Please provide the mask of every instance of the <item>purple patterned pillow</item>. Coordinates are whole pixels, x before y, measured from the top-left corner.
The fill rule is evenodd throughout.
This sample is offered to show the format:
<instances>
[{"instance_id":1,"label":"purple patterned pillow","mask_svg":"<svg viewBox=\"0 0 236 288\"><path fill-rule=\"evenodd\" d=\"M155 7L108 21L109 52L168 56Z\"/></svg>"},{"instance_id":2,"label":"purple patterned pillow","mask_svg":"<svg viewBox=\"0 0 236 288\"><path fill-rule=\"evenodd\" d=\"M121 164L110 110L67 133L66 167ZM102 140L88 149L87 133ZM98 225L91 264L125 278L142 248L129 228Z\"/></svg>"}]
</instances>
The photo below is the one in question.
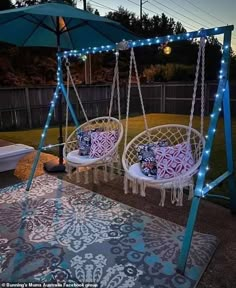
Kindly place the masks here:
<instances>
[{"instance_id":1,"label":"purple patterned pillow","mask_svg":"<svg viewBox=\"0 0 236 288\"><path fill-rule=\"evenodd\" d=\"M157 179L168 179L173 178L185 173L191 169L195 163L193 158L190 144L186 142L181 143L174 146L162 147L157 147L154 152L155 152L155 156L157 165Z\"/></svg>"},{"instance_id":2,"label":"purple patterned pillow","mask_svg":"<svg viewBox=\"0 0 236 288\"><path fill-rule=\"evenodd\" d=\"M105 131L101 132L92 132L91 135L91 143L90 152L89 154L90 158L99 158L107 154L114 146L118 139L118 131Z\"/></svg>"}]
</instances>

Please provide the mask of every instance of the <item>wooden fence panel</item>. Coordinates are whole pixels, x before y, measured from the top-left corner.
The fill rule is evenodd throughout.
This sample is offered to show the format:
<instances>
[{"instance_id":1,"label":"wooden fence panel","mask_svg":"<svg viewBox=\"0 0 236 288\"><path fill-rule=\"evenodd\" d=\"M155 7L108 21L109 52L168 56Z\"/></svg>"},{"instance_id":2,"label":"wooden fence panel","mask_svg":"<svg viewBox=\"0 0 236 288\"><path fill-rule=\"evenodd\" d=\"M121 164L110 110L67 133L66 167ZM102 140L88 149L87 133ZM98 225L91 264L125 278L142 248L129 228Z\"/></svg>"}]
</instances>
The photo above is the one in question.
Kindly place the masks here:
<instances>
[{"instance_id":1,"label":"wooden fence panel","mask_svg":"<svg viewBox=\"0 0 236 288\"><path fill-rule=\"evenodd\" d=\"M144 104L146 113L158 113L162 111L162 88L161 84L153 85L143 85L141 90ZM130 113L133 114L137 114L135 113L141 114L142 112L141 104L139 94L137 87L133 85L131 88L130 101Z\"/></svg>"},{"instance_id":2,"label":"wooden fence panel","mask_svg":"<svg viewBox=\"0 0 236 288\"><path fill-rule=\"evenodd\" d=\"M23 88L1 88L0 93L0 109L8 109L21 108L26 106L25 91L25 89Z\"/></svg>"},{"instance_id":3,"label":"wooden fence panel","mask_svg":"<svg viewBox=\"0 0 236 288\"><path fill-rule=\"evenodd\" d=\"M22 127L27 127L28 120L26 108L27 106L25 94L25 89L23 88L3 88L1 89L0 98L0 130L18 129Z\"/></svg>"},{"instance_id":4,"label":"wooden fence panel","mask_svg":"<svg viewBox=\"0 0 236 288\"><path fill-rule=\"evenodd\" d=\"M0 130L24 129L40 127L43 127L47 118L51 100L56 87L50 86L45 87L8 88L0 88ZM163 113L190 114L193 89L193 83L168 82L166 83L158 83L142 85L142 95L146 113ZM96 86L78 86L77 89L87 115L89 119L101 116L108 115L111 95L111 85L98 85ZM205 85L205 116L211 112L213 105L217 87L217 82L207 82ZM137 87L134 83L131 88L130 110L130 114L136 114L140 115L142 111ZM78 102L75 92L71 86L70 91L70 99L75 112L80 122L85 120ZM126 113L127 91L127 85L120 86L121 112L124 116ZM230 83L231 99L231 107L232 115L236 116L236 83ZM195 111L195 114L200 114L200 87L198 87ZM117 96L115 91L112 115L117 117L118 113ZM56 106L54 114L52 118L51 125L56 125L58 122L58 110ZM63 96L63 122L65 122L66 114L66 104ZM69 112L69 122L73 121Z\"/></svg>"},{"instance_id":5,"label":"wooden fence panel","mask_svg":"<svg viewBox=\"0 0 236 288\"><path fill-rule=\"evenodd\" d=\"M110 85L102 85L98 86L83 86L77 87L77 91L87 116L89 119L105 115L108 115L110 99ZM77 99L76 93L75 92L73 88L70 88L70 100L72 104L77 117L80 121L84 121L84 116L82 112L82 110ZM66 104L64 99L63 101L63 109L64 113L63 114L65 119L66 108ZM69 118L72 122L71 114Z\"/></svg>"},{"instance_id":6,"label":"wooden fence panel","mask_svg":"<svg viewBox=\"0 0 236 288\"><path fill-rule=\"evenodd\" d=\"M47 115L50 107L50 103L52 99L54 91L55 91L55 87L51 86L47 87L34 87L28 88L29 92L29 98L31 113L33 115L32 122L32 126L34 127L38 127L43 126L47 118ZM55 119L56 112L57 108L52 118L51 124L54 125L57 123L57 119Z\"/></svg>"}]
</instances>

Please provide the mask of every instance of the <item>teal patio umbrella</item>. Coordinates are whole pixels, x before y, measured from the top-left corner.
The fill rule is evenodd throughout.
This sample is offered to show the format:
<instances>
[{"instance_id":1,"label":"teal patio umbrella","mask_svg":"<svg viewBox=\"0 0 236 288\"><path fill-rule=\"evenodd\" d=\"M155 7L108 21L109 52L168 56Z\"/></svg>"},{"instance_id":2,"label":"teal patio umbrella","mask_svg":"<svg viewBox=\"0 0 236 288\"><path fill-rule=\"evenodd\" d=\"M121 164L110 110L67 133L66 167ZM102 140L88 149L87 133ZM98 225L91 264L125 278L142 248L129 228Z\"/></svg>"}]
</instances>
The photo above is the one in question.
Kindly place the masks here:
<instances>
[{"instance_id":1,"label":"teal patio umbrella","mask_svg":"<svg viewBox=\"0 0 236 288\"><path fill-rule=\"evenodd\" d=\"M9 43L19 46L29 46L52 47L67 49L78 49L106 45L111 45L124 40L131 40L138 39L124 27L118 23L108 19L74 7L58 1L25 7L6 10L0 12L0 40Z\"/></svg>"},{"instance_id":2,"label":"teal patio umbrella","mask_svg":"<svg viewBox=\"0 0 236 288\"><path fill-rule=\"evenodd\" d=\"M52 1L48 3L7 10L0 12L0 41L6 42L18 46L27 47L56 47L59 51L62 49L72 50L73 49L80 49L92 47L98 47L108 45L113 45L123 40L134 40L138 38L120 24L106 18L95 15L91 13L74 7L59 1ZM62 153L63 147L59 145L59 165L50 164L45 166L46 170L51 171L60 171L64 170ZM60 95L59 100L59 144L63 143L62 130L62 104Z\"/></svg>"}]
</instances>

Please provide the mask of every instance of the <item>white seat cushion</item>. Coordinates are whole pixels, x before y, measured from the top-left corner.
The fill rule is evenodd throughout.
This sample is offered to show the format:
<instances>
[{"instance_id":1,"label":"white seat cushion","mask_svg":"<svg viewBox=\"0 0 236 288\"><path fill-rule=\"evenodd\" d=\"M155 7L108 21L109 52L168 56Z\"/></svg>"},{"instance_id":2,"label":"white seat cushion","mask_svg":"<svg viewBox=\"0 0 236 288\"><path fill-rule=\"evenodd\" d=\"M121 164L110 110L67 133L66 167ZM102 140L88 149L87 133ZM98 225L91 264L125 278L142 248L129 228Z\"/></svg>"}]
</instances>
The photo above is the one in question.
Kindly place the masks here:
<instances>
[{"instance_id":1,"label":"white seat cushion","mask_svg":"<svg viewBox=\"0 0 236 288\"><path fill-rule=\"evenodd\" d=\"M141 170L140 163L135 163L129 167L129 173L132 177L137 179L144 180L148 183L149 181L150 186L153 186L153 183L157 188L159 185L160 189L162 187L168 188L169 187L171 188L173 185L173 181L172 183L171 179L159 180L153 177L149 177L143 174ZM181 185L182 183L183 187L188 185L192 183L192 177L187 177L182 179L180 180L182 180ZM169 180L171 181L168 181Z\"/></svg>"},{"instance_id":2,"label":"white seat cushion","mask_svg":"<svg viewBox=\"0 0 236 288\"><path fill-rule=\"evenodd\" d=\"M97 158L91 158L88 156L83 156L79 155L79 150L74 150L70 152L69 152L67 156L67 161L77 164L79 164L85 166L97 161Z\"/></svg>"},{"instance_id":3,"label":"white seat cushion","mask_svg":"<svg viewBox=\"0 0 236 288\"><path fill-rule=\"evenodd\" d=\"M145 180L155 180L155 178L154 177L150 177L143 174L140 166L140 163L136 163L132 165L129 168L129 173L132 177Z\"/></svg>"}]
</instances>

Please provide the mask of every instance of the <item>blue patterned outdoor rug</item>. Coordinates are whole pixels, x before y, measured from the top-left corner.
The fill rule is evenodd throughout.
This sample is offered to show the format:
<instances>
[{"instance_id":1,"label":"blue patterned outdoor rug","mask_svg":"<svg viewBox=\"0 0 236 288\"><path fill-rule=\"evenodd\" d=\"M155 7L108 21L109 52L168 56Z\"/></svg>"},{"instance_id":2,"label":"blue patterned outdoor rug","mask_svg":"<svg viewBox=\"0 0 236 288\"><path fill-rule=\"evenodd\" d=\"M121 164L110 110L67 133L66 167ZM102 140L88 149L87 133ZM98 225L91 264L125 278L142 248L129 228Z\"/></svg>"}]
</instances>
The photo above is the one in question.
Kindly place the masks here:
<instances>
[{"instance_id":1,"label":"blue patterned outdoor rug","mask_svg":"<svg viewBox=\"0 0 236 288\"><path fill-rule=\"evenodd\" d=\"M154 287L165 288L179 287L184 288L195 287L215 251L218 241L214 236L197 233L194 234L191 251L189 257L185 276L176 273L176 264L181 243L183 239L183 227L127 206L77 186L47 175L43 175L34 179L31 190L26 193L25 188L25 183L0 190L0 282L21 283L58 283L56 287L89 287L112 288L150 288Z\"/></svg>"}]
</instances>

